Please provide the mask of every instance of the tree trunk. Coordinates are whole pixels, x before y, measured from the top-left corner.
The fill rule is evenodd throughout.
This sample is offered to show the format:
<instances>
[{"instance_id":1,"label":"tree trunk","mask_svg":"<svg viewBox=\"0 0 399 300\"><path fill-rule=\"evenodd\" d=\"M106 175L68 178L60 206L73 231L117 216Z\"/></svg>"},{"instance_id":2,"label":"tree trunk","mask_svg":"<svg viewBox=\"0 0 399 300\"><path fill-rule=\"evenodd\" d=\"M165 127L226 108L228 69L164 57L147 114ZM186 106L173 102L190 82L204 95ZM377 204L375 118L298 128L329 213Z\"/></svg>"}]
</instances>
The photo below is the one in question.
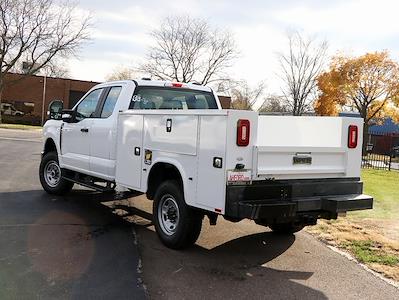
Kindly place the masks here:
<instances>
[{"instance_id":1,"label":"tree trunk","mask_svg":"<svg viewBox=\"0 0 399 300\"><path fill-rule=\"evenodd\" d=\"M369 137L368 132L369 127L368 123L364 122L363 131L363 137L362 150L362 154L363 156L367 155L367 152L368 138Z\"/></svg>"},{"instance_id":2,"label":"tree trunk","mask_svg":"<svg viewBox=\"0 0 399 300\"><path fill-rule=\"evenodd\" d=\"M1 108L2 104L1 106L2 102L2 95L3 87L1 83L0 84L0 124L2 124L2 115Z\"/></svg>"}]
</instances>

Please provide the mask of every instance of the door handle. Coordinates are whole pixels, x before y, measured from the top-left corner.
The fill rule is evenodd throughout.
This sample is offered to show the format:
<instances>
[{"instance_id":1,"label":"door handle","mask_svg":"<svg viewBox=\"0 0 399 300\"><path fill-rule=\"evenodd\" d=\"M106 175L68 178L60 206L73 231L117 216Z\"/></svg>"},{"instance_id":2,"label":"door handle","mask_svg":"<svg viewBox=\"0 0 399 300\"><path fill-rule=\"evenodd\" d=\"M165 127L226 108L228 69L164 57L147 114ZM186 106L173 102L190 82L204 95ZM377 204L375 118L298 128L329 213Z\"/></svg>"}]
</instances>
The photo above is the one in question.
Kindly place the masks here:
<instances>
[{"instance_id":1,"label":"door handle","mask_svg":"<svg viewBox=\"0 0 399 300\"><path fill-rule=\"evenodd\" d=\"M136 156L140 156L140 147L135 147L134 149L134 153Z\"/></svg>"},{"instance_id":2,"label":"door handle","mask_svg":"<svg viewBox=\"0 0 399 300\"><path fill-rule=\"evenodd\" d=\"M172 130L172 119L167 119L166 124L166 132L171 132Z\"/></svg>"},{"instance_id":3,"label":"door handle","mask_svg":"<svg viewBox=\"0 0 399 300\"><path fill-rule=\"evenodd\" d=\"M81 128L80 131L83 132L87 133L89 130L88 128Z\"/></svg>"}]
</instances>

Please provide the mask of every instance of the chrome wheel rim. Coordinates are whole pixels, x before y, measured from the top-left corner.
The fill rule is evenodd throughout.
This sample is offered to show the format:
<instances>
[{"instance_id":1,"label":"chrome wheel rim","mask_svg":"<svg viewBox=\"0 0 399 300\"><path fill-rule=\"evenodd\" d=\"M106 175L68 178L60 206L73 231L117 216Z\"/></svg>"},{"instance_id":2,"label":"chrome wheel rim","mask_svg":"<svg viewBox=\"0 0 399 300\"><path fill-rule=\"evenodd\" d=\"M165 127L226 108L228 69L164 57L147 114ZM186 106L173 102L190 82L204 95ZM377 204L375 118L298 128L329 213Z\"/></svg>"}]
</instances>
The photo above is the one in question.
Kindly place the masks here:
<instances>
[{"instance_id":1,"label":"chrome wheel rim","mask_svg":"<svg viewBox=\"0 0 399 300\"><path fill-rule=\"evenodd\" d=\"M60 180L61 176L61 170L57 162L55 161L50 161L45 165L44 172L44 177L47 184L48 185L51 187L56 187L58 184Z\"/></svg>"},{"instance_id":2,"label":"chrome wheel rim","mask_svg":"<svg viewBox=\"0 0 399 300\"><path fill-rule=\"evenodd\" d=\"M162 197L159 204L158 209L158 218L160 226L163 232L169 236L174 234L177 230L179 222L179 212L178 205L176 201L173 196L167 194Z\"/></svg>"}]
</instances>

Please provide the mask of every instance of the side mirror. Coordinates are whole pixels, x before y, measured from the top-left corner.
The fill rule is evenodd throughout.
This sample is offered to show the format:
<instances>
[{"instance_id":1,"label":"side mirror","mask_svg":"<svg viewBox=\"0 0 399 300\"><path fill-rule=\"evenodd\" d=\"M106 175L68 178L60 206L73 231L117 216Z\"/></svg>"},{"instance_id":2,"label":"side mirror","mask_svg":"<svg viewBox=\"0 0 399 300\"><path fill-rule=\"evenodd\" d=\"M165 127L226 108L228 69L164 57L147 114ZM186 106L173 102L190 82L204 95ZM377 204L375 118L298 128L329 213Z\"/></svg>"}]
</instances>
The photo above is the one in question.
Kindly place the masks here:
<instances>
[{"instance_id":1,"label":"side mirror","mask_svg":"<svg viewBox=\"0 0 399 300\"><path fill-rule=\"evenodd\" d=\"M75 111L71 109L63 109L62 112L62 120L67 123L74 123L75 121Z\"/></svg>"},{"instance_id":2,"label":"side mirror","mask_svg":"<svg viewBox=\"0 0 399 300\"><path fill-rule=\"evenodd\" d=\"M61 120L62 116L63 105L63 101L59 100L54 100L49 104L47 114L49 119L60 120Z\"/></svg>"}]
</instances>

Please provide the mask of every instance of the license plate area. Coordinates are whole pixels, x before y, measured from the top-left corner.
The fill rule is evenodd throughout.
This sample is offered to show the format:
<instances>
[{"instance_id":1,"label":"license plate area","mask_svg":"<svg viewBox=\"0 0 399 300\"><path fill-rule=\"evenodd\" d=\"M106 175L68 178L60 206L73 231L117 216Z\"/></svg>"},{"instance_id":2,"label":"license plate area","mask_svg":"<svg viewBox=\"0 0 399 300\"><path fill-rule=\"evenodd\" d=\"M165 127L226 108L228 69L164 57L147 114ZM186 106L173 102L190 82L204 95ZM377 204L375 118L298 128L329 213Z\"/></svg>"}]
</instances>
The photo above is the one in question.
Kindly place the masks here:
<instances>
[{"instance_id":1,"label":"license plate area","mask_svg":"<svg viewBox=\"0 0 399 300\"><path fill-rule=\"evenodd\" d=\"M244 170L240 171L232 170L228 170L227 174L227 178L228 184L234 184L248 182L251 180L251 170Z\"/></svg>"},{"instance_id":2,"label":"license plate area","mask_svg":"<svg viewBox=\"0 0 399 300\"><path fill-rule=\"evenodd\" d=\"M308 153L307 155L301 154L296 154L293 158L293 164L296 165L300 164L311 165L312 163L312 158Z\"/></svg>"}]
</instances>

